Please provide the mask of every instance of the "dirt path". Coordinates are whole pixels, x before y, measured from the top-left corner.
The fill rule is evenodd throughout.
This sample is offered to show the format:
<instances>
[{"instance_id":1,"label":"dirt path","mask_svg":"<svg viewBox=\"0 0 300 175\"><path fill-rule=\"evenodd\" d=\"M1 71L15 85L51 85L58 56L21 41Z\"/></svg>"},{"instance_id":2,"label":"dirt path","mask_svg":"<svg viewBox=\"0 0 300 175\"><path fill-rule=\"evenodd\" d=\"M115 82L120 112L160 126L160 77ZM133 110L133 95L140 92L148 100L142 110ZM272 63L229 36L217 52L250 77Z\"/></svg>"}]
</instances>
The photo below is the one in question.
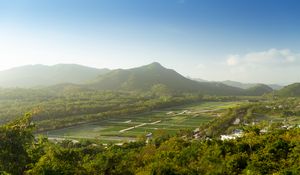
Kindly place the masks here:
<instances>
[{"instance_id":1,"label":"dirt path","mask_svg":"<svg viewBox=\"0 0 300 175\"><path fill-rule=\"evenodd\" d=\"M140 127L150 124L152 125L157 124L161 122L161 120L158 121L157 121L150 123L144 123L131 127L118 131L121 133L134 129Z\"/></svg>"}]
</instances>

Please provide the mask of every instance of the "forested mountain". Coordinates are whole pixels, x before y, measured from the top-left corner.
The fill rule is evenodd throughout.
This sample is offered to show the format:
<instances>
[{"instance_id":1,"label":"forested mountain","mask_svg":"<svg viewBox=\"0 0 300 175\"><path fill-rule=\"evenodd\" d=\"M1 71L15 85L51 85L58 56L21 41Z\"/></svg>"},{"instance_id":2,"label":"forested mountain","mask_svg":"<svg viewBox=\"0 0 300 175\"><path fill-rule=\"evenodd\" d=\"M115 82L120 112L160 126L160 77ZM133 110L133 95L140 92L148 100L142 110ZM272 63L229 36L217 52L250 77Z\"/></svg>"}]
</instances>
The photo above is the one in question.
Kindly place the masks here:
<instances>
[{"instance_id":1,"label":"forested mountain","mask_svg":"<svg viewBox=\"0 0 300 175\"><path fill-rule=\"evenodd\" d=\"M156 86L154 85L161 85L172 91L176 91L199 92L204 94L219 95L239 95L243 93L243 90L239 88L231 87L221 83L211 82L199 82L188 79L171 69L167 69L155 61L154 63L140 67L131 69L121 69L115 70L103 75L98 77L99 78L90 85L98 89L111 90L139 90L141 91L146 90L150 90Z\"/></svg>"},{"instance_id":2,"label":"forested mountain","mask_svg":"<svg viewBox=\"0 0 300 175\"><path fill-rule=\"evenodd\" d=\"M284 97L299 97L300 95L300 83L296 83L286 86L282 89L276 92L277 95Z\"/></svg>"},{"instance_id":3,"label":"forested mountain","mask_svg":"<svg viewBox=\"0 0 300 175\"><path fill-rule=\"evenodd\" d=\"M95 78L100 75L108 72L108 69L102 69L92 68L80 65L72 64L59 64L54 66L36 65L31 65L19 67L14 68L0 72L0 87L14 87L27 88L43 86L49 86L62 83L85 83Z\"/></svg>"},{"instance_id":4,"label":"forested mountain","mask_svg":"<svg viewBox=\"0 0 300 175\"><path fill-rule=\"evenodd\" d=\"M121 69L113 70L92 68L74 64L60 64L52 66L36 65L23 66L0 72L0 87L17 87L22 88L43 87L47 87L46 89L58 91L64 91L64 89L92 88L98 90L116 90L139 91L157 90L157 88L164 88L171 92L195 92L210 95L261 95L272 91L269 86L258 84L244 84L237 82L229 81L221 82L195 81L181 75L172 69L168 69L156 62L151 64L131 69Z\"/></svg>"},{"instance_id":5,"label":"forested mountain","mask_svg":"<svg viewBox=\"0 0 300 175\"><path fill-rule=\"evenodd\" d=\"M246 95L253 96L258 96L263 95L269 93L273 91L273 89L267 85L263 84L257 84L256 86L246 89Z\"/></svg>"}]
</instances>

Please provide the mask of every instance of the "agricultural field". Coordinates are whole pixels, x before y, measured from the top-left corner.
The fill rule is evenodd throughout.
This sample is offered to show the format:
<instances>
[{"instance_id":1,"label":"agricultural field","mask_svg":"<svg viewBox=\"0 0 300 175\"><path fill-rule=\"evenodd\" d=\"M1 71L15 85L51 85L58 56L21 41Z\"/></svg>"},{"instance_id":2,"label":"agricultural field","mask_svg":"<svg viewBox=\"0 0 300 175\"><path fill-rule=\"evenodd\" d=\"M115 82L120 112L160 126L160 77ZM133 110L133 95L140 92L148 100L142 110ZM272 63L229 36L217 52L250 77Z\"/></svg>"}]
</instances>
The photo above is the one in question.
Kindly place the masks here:
<instances>
[{"instance_id":1,"label":"agricultural field","mask_svg":"<svg viewBox=\"0 0 300 175\"><path fill-rule=\"evenodd\" d=\"M50 139L97 139L104 143L114 143L128 141L132 141L140 137L144 137L150 133L154 133L158 130L162 130L172 135L181 130L190 129L188 130L193 130L217 117L228 108L237 106L245 102L204 102L200 103L171 108L164 109L136 115L132 115L124 117L112 117L109 119L105 119L94 122L61 129L40 133L47 136Z\"/></svg>"}]
</instances>

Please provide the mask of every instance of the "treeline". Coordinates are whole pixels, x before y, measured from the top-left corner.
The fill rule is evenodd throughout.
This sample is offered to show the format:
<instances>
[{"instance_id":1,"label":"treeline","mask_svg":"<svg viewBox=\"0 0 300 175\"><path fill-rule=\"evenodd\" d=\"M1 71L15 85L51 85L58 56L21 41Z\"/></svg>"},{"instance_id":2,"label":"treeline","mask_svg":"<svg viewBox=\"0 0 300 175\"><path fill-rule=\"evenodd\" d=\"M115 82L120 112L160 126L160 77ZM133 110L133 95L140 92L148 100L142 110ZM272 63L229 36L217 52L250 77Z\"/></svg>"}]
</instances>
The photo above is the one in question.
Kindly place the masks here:
<instances>
[{"instance_id":1,"label":"treeline","mask_svg":"<svg viewBox=\"0 0 300 175\"><path fill-rule=\"evenodd\" d=\"M219 117L205 124L200 127L200 136L203 138L207 138L205 137L212 138L217 137L221 135L222 134L229 134L233 129L233 125L232 123L237 119L239 119L241 121L241 125L238 126L242 126L242 122L246 121L246 116L250 106L252 105L250 104L248 104L246 105L234 108L230 108L223 114Z\"/></svg>"},{"instance_id":2,"label":"treeline","mask_svg":"<svg viewBox=\"0 0 300 175\"><path fill-rule=\"evenodd\" d=\"M110 100L103 101L103 104L96 105L93 111L89 111L85 113L75 113L74 111L78 111L80 109L84 111L92 107L88 104L84 107L85 105L81 106L79 105L77 110L73 108L73 114L69 115L64 113L64 111L52 111L53 115L58 114L62 115L62 117L53 117L50 114L48 118L43 118L39 115L34 114L34 119L36 119L38 115L39 119L37 121L39 131L46 130L61 128L78 124L86 123L103 119L107 118L124 116L142 113L151 111L157 109L165 108L170 107L202 101L202 97L197 95L181 94L183 95L163 98L151 98L140 96L136 96L136 98L131 97L123 99L119 97L112 98L110 102ZM124 95L124 97L128 97L128 95Z\"/></svg>"},{"instance_id":3,"label":"treeline","mask_svg":"<svg viewBox=\"0 0 300 175\"><path fill-rule=\"evenodd\" d=\"M179 135L175 137L170 137L161 131L155 132L151 141L147 144L142 140L131 143L126 143L122 146L110 145L106 146L88 141L77 143L70 141L66 141L56 144L50 142L45 138L34 139L32 132L34 126L27 115L27 117L0 127L0 170L2 174L93 174L97 175L106 174L155 174L159 175L168 174L226 174L230 175L239 174L255 175L264 174L300 174L300 129L296 128L289 130L283 130L275 129L264 134L259 133L260 128L256 126L245 128L244 136L235 140L221 141L217 139L209 140L191 140L184 138Z\"/></svg>"},{"instance_id":4,"label":"treeline","mask_svg":"<svg viewBox=\"0 0 300 175\"><path fill-rule=\"evenodd\" d=\"M55 89L0 89L0 123L5 123L10 121L28 111L32 112L33 119L36 123L39 131L60 128L87 122L89 122L108 117L116 117L130 115L173 106L202 101L203 99L202 95L187 93L180 93L170 92L162 87L158 86L151 91L145 92L106 91L94 90L80 88L70 87L63 89L59 88Z\"/></svg>"},{"instance_id":5,"label":"treeline","mask_svg":"<svg viewBox=\"0 0 300 175\"><path fill-rule=\"evenodd\" d=\"M229 101L253 99L261 99L261 97L252 97L214 96L204 95L197 93L189 93L177 91L173 91L169 89L164 85L160 84L156 84L148 91L107 91L84 88L85 87L70 85L58 85L46 88L28 89L23 89L19 88L13 89L0 89L0 124L6 123L29 111L37 125L38 131L42 131L66 127L93 121L109 117L117 117L146 112L153 110L191 103L205 101Z\"/></svg>"}]
</instances>

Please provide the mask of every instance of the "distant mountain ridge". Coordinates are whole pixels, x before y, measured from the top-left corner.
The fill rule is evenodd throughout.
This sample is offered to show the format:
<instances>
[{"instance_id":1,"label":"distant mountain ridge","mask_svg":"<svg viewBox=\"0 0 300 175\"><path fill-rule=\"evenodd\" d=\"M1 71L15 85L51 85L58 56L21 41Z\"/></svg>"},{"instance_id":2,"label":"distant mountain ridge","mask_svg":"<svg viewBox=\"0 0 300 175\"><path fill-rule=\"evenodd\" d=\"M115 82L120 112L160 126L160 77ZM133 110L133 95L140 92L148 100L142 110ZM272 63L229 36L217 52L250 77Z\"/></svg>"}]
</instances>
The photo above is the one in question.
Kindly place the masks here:
<instances>
[{"instance_id":1,"label":"distant mountain ridge","mask_svg":"<svg viewBox=\"0 0 300 175\"><path fill-rule=\"evenodd\" d=\"M234 96L239 95L248 95L252 96L257 95L262 95L273 90L266 85L257 85L247 89L244 89L227 85L221 82L197 81L192 80L183 76L172 69L165 68L160 63L154 62L150 64L130 69L119 69L113 70L92 68L74 64L61 64L52 66L34 65L20 67L0 72L0 87L23 87L27 88L38 87L47 87L48 90L63 92L63 89L69 89L78 90L82 89L113 90L136 91L146 91L150 90L157 85L163 86L171 92L195 92L203 94L212 95Z\"/></svg>"},{"instance_id":2,"label":"distant mountain ridge","mask_svg":"<svg viewBox=\"0 0 300 175\"><path fill-rule=\"evenodd\" d=\"M13 87L28 88L37 87L41 86L41 87L54 85L64 83L73 83L78 84L85 83L94 79L98 76L105 73L109 72L109 69L101 69L93 68L75 64L58 64L53 66L39 65L30 65L18 67L3 71L0 71L0 87Z\"/></svg>"},{"instance_id":3,"label":"distant mountain ridge","mask_svg":"<svg viewBox=\"0 0 300 175\"><path fill-rule=\"evenodd\" d=\"M252 88L253 87L258 85L258 83L243 83L235 81L228 80L224 81L221 82L230 86L237 87L244 89Z\"/></svg>"},{"instance_id":4,"label":"distant mountain ridge","mask_svg":"<svg viewBox=\"0 0 300 175\"><path fill-rule=\"evenodd\" d=\"M254 87L258 85L261 85L261 83L243 83L236 81L228 80L224 80L226 81L221 81L219 82L225 84L229 86L236 87L243 89L248 89ZM274 90L278 90L282 88L283 88L283 86L276 84L265 84L270 87ZM197 81L202 82L207 82L209 81L199 78L193 78L191 79Z\"/></svg>"}]
</instances>

